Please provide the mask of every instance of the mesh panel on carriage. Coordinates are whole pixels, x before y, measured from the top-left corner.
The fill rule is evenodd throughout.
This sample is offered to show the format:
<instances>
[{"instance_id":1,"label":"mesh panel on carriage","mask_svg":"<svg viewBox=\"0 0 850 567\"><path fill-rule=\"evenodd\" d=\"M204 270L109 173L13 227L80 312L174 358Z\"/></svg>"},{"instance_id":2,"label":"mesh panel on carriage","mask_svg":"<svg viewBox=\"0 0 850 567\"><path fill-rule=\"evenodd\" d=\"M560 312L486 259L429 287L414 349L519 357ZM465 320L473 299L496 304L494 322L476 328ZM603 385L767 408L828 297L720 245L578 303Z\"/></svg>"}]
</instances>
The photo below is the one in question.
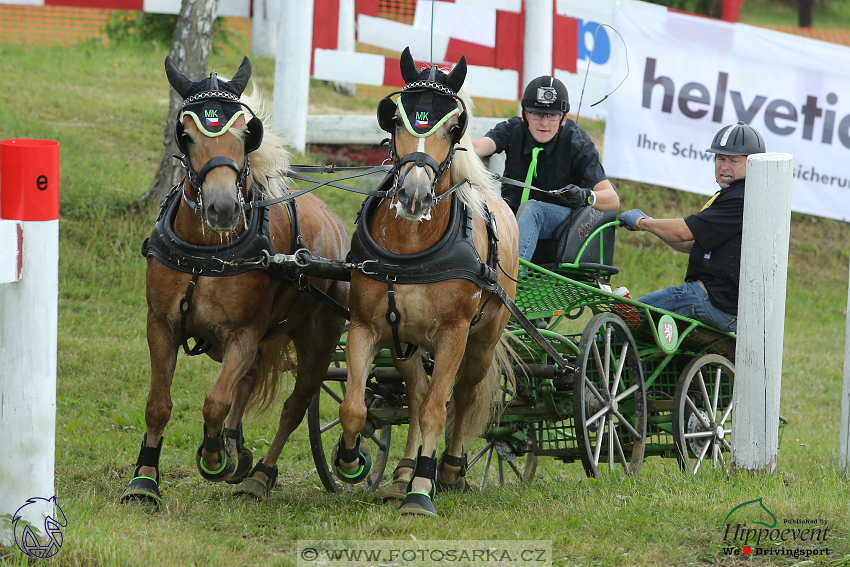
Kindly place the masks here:
<instances>
[{"instance_id":1,"label":"mesh panel on carriage","mask_svg":"<svg viewBox=\"0 0 850 567\"><path fill-rule=\"evenodd\" d=\"M610 274L617 273L617 269L613 267L615 232L614 226L604 230L588 242L580 257L578 256L582 246L599 226L617 219L617 211L599 211L590 207L585 207L572 213L555 231L552 239L540 239L531 262L558 272L568 272L581 275L596 265L606 266L612 268L604 271ZM560 264L574 264L579 263L579 269L562 268Z\"/></svg>"}]
</instances>

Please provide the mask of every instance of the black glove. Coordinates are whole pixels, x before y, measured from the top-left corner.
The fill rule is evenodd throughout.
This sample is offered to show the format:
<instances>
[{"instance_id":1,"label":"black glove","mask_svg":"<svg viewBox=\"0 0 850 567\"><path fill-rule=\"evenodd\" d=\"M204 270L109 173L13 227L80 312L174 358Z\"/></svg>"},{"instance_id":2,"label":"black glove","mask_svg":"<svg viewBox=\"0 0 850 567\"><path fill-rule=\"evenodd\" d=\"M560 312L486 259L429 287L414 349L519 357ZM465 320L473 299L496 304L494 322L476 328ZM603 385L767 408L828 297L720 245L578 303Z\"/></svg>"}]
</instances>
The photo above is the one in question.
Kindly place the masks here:
<instances>
[{"instance_id":1,"label":"black glove","mask_svg":"<svg viewBox=\"0 0 850 567\"><path fill-rule=\"evenodd\" d=\"M590 189L580 187L571 184L555 192L565 204L565 205L573 209L585 207L595 203L595 196Z\"/></svg>"}]
</instances>

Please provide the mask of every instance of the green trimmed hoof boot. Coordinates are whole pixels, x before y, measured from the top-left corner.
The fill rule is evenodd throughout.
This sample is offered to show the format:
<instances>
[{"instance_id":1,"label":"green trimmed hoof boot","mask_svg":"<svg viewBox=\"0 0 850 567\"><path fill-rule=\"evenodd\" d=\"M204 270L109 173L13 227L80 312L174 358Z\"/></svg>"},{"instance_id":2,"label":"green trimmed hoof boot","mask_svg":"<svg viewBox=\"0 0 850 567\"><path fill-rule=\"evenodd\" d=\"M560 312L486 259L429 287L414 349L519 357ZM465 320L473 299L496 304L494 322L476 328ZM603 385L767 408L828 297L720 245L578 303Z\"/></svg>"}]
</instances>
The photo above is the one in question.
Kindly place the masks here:
<instances>
[{"instance_id":1,"label":"green trimmed hoof boot","mask_svg":"<svg viewBox=\"0 0 850 567\"><path fill-rule=\"evenodd\" d=\"M247 498L260 502L268 500L271 491L275 486L278 475L278 471L277 466L271 467L267 466L260 459L251 471L249 476L243 480L239 486L234 489L233 496L236 498ZM257 472L261 472L267 476L267 481L263 481L253 476Z\"/></svg>"},{"instance_id":2,"label":"green trimmed hoof boot","mask_svg":"<svg viewBox=\"0 0 850 567\"><path fill-rule=\"evenodd\" d=\"M405 458L401 458L393 473L393 481L389 488L384 493L382 497L383 503L389 503L398 508L407 495L407 489L409 482L400 478L400 469L405 468L415 469L416 463L415 459Z\"/></svg>"},{"instance_id":3,"label":"green trimmed hoof boot","mask_svg":"<svg viewBox=\"0 0 850 567\"><path fill-rule=\"evenodd\" d=\"M158 464L163 442L162 438L156 448L146 447L147 434L145 433L133 477L128 487L120 497L119 502L123 503L134 502L155 506L159 506L163 501L159 490L160 478ZM156 469L155 478L144 476L139 476L139 472L142 466L150 466Z\"/></svg>"},{"instance_id":4,"label":"green trimmed hoof boot","mask_svg":"<svg viewBox=\"0 0 850 567\"><path fill-rule=\"evenodd\" d=\"M435 480L437 467L437 461L435 457L425 457L420 454L417 459L413 478L408 485L408 491L399 509L400 513L405 516L409 515L436 516L438 515L434 506L433 502L436 492L436 484ZM429 493L419 492L412 491L413 480L417 477L427 479L431 481L431 489Z\"/></svg>"},{"instance_id":5,"label":"green trimmed hoof boot","mask_svg":"<svg viewBox=\"0 0 850 567\"><path fill-rule=\"evenodd\" d=\"M232 477L237 467L237 457L232 447L227 441L225 434L225 428L222 426L221 433L218 437L207 437L205 425L203 442L196 452L196 465L198 470L202 477L211 482L218 482L226 480ZM217 470L208 470L204 464L202 453L205 449L208 453L216 453L220 455L221 463Z\"/></svg>"},{"instance_id":6,"label":"green trimmed hoof boot","mask_svg":"<svg viewBox=\"0 0 850 567\"><path fill-rule=\"evenodd\" d=\"M368 477L371 472L372 464L371 454L367 445L363 444L359 433L354 448L350 449L345 448L344 437L341 435L338 445L333 449L331 457L333 463L331 467L336 477L341 481L347 484L358 484ZM357 471L353 473L347 473L340 468L340 462L352 463L356 460L360 463Z\"/></svg>"}]
</instances>

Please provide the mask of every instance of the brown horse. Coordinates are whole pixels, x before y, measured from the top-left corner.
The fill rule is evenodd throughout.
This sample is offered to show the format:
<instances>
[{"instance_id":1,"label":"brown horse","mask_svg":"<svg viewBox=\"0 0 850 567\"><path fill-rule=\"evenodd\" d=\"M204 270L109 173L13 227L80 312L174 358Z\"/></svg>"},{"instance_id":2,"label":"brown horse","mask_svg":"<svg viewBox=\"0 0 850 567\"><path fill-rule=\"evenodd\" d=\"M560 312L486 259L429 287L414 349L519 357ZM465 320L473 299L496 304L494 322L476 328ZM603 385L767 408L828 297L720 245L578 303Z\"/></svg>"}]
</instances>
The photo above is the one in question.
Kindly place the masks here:
<instances>
[{"instance_id":1,"label":"brown horse","mask_svg":"<svg viewBox=\"0 0 850 567\"><path fill-rule=\"evenodd\" d=\"M175 130L187 176L165 200L152 236L146 243L147 334L151 363L151 382L145 416L147 427L134 476L122 498L161 502L158 465L164 431L172 410L170 389L180 346L189 354L205 353L222 366L203 403L204 435L195 460L200 473L207 480L242 484L234 492L265 500L277 478L276 462L287 439L302 420L310 401L321 385L345 321L343 316L348 296L348 282L308 278L293 268L274 270L262 261L277 253L291 254L303 247L322 257L343 259L348 251L348 237L340 218L315 195L305 194L293 202L271 204L262 202L286 195L289 155L280 136L263 131L264 104L256 90L250 98L242 94L252 73L247 56L230 82L212 73L209 78L193 83L167 57L166 72L170 83L185 100ZM253 455L244 442L241 421L247 406L267 407L272 402L281 370L292 369L291 343L298 361L294 389L282 408L278 432L264 458L252 468ZM195 348L189 351L187 339L195 338Z\"/></svg>"},{"instance_id":2,"label":"brown horse","mask_svg":"<svg viewBox=\"0 0 850 567\"><path fill-rule=\"evenodd\" d=\"M472 150L471 138L464 131L470 120L471 100L461 88L466 72L465 58L447 75L434 67L420 71L406 49L400 63L406 85L397 101L385 97L378 108L380 126L392 134L391 151L394 163L392 198L366 200L352 244L352 259L368 261L351 275L351 324L346 346L348 385L339 413L343 431L332 468L341 480L354 484L369 475L369 451L358 440L368 414L363 399L366 380L373 359L383 346L391 346L395 365L405 381L410 418L409 434L404 454L385 499L399 502L402 514L436 515L432 501L437 488L466 490L463 434L478 435L490 417L491 407L503 373L511 373L501 336L510 316L496 292L514 298L518 270L516 218L493 187L493 180ZM435 455L437 440L445 425L449 392L453 390L454 422L450 443L438 464ZM402 342L433 352L435 362L430 384L421 357L411 355L412 346L403 354Z\"/></svg>"}]
</instances>

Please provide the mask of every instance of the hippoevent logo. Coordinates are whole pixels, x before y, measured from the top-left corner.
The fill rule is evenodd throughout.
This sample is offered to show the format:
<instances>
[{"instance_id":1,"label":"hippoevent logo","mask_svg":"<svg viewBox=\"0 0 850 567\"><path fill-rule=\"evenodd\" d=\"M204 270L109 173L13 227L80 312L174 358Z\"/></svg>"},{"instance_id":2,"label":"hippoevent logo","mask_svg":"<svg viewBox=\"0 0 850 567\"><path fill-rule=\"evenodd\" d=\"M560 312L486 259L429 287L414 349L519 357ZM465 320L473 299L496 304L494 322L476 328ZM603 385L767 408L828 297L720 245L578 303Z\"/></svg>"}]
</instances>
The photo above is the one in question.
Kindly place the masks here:
<instances>
[{"instance_id":1,"label":"hippoevent logo","mask_svg":"<svg viewBox=\"0 0 850 567\"><path fill-rule=\"evenodd\" d=\"M797 558L810 558L818 556L829 556L831 552L828 546L829 529L825 519L811 519L785 518L781 520L764 505L762 497L738 505L727 514L722 526L723 542L722 547L724 555L756 557L785 556Z\"/></svg>"},{"instance_id":2,"label":"hippoevent logo","mask_svg":"<svg viewBox=\"0 0 850 567\"><path fill-rule=\"evenodd\" d=\"M14 536L17 547L25 554L33 558L46 559L52 557L60 551L64 540L64 530L67 526L67 518L58 504L55 494L51 499L37 498L30 498L14 514L12 521ZM23 518L22 514L27 507L35 505L42 506L45 502L53 508L53 515L45 516L43 531L40 535L38 530Z\"/></svg>"}]
</instances>

